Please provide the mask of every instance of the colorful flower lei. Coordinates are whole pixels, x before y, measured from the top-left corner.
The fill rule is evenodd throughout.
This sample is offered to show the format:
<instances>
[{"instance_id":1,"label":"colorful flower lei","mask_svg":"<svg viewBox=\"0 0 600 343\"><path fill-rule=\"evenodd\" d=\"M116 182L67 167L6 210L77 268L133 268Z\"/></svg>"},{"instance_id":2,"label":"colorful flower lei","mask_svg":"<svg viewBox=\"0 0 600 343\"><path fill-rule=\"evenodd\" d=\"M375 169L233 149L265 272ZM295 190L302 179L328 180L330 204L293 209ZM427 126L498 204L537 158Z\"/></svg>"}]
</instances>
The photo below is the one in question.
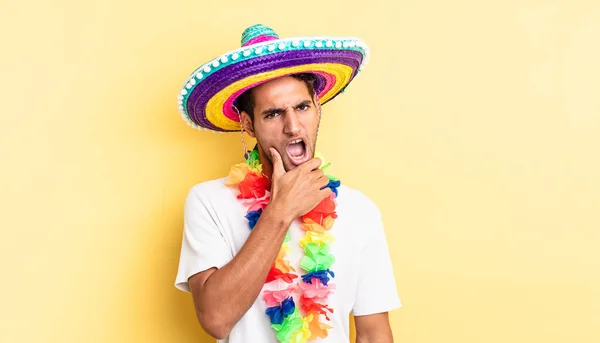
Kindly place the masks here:
<instances>
[{"instance_id":1,"label":"colorful flower lei","mask_svg":"<svg viewBox=\"0 0 600 343\"><path fill-rule=\"evenodd\" d=\"M301 226L307 232L298 244L305 250L299 266L306 272L297 285L294 281L298 277L288 258L290 237L287 233L277 257L267 276L265 284L272 283L277 290L265 290L262 296L268 307L266 313L270 318L271 326L276 333L277 339L282 343L301 343L327 337L330 326L319 320L322 314L327 321L331 321L328 315L335 311L327 305L328 296L333 292L335 285L327 283L335 276L330 266L336 261L329 248L335 239L328 233L337 217L335 200L340 181L328 174L329 182L327 186L333 191L332 195L326 198L312 210L301 217ZM238 196L248 208L247 218L251 230L255 226L264 208L268 205L270 198L270 182L262 173L257 146L249 154L245 163L237 164L231 168L226 186L237 186L239 192ZM294 301L292 294L299 294L299 306ZM325 170L330 164L323 161L320 169Z\"/></svg>"}]
</instances>

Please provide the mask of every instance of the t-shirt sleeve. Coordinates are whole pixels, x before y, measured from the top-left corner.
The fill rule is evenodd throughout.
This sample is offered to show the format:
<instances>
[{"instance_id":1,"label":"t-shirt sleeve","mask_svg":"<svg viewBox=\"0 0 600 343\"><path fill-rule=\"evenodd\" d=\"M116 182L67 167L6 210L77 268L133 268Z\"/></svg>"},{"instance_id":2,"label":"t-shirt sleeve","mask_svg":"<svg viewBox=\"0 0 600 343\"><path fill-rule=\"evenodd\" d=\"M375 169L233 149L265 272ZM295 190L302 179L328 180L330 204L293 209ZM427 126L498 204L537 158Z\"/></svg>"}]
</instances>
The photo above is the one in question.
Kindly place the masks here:
<instances>
[{"instance_id":1,"label":"t-shirt sleeve","mask_svg":"<svg viewBox=\"0 0 600 343\"><path fill-rule=\"evenodd\" d=\"M190 277L200 272L204 271L213 267L220 268L232 260L233 255L229 245L226 241L219 226L215 211L211 203L197 186L190 190L184 206L184 227L178 272L176 278L175 287L183 291L190 292L188 281Z\"/></svg>"},{"instance_id":2,"label":"t-shirt sleeve","mask_svg":"<svg viewBox=\"0 0 600 343\"><path fill-rule=\"evenodd\" d=\"M373 314L387 312L401 307L401 303L397 291L392 265L381 217L381 213L373 204L369 213L370 215L367 223L368 227L364 229L364 234L368 234L368 241L364 246L359 256L359 276L356 296L352 314L356 316Z\"/></svg>"}]
</instances>

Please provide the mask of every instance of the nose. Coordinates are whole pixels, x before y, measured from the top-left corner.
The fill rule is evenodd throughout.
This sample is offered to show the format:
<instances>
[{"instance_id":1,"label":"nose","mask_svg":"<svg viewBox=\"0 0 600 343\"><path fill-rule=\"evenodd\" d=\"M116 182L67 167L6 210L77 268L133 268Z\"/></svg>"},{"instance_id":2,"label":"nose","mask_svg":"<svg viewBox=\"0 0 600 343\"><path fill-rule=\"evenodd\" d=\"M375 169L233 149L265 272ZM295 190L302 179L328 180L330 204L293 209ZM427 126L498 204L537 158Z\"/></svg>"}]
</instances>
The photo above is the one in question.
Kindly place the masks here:
<instances>
[{"instance_id":1,"label":"nose","mask_svg":"<svg viewBox=\"0 0 600 343\"><path fill-rule=\"evenodd\" d=\"M298 114L292 109L293 110L288 110L285 114L284 133L291 136L294 136L300 133L300 122L298 116Z\"/></svg>"}]
</instances>

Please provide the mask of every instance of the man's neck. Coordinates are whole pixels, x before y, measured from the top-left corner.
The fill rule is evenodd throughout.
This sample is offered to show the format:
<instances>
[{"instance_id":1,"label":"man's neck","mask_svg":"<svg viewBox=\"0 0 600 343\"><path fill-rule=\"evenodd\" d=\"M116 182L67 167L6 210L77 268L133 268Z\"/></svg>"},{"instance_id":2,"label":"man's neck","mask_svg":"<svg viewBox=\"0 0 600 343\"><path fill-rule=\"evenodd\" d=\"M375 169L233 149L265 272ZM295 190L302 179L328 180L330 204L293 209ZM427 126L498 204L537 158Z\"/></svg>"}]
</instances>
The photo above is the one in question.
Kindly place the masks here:
<instances>
[{"instance_id":1,"label":"man's neck","mask_svg":"<svg viewBox=\"0 0 600 343\"><path fill-rule=\"evenodd\" d=\"M270 159L269 159L262 150L263 149L259 149L259 156L260 162L262 166L262 172L265 177L267 177L270 181L272 178L272 163Z\"/></svg>"}]
</instances>

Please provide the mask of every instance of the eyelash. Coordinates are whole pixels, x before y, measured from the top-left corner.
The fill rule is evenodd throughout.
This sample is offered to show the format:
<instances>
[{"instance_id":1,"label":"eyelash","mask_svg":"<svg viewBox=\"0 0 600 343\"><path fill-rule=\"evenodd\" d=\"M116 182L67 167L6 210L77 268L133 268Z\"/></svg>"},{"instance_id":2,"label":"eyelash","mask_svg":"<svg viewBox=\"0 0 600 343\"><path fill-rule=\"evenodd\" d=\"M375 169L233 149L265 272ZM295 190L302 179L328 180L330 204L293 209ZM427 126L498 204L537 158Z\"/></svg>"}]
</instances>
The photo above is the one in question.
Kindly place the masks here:
<instances>
[{"instance_id":1,"label":"eyelash","mask_svg":"<svg viewBox=\"0 0 600 343\"><path fill-rule=\"evenodd\" d=\"M297 110L301 111L305 111L309 109L310 107L310 105L302 105L298 107ZM271 113L265 116L266 119L270 119L274 117L274 116L280 114L278 113Z\"/></svg>"}]
</instances>

